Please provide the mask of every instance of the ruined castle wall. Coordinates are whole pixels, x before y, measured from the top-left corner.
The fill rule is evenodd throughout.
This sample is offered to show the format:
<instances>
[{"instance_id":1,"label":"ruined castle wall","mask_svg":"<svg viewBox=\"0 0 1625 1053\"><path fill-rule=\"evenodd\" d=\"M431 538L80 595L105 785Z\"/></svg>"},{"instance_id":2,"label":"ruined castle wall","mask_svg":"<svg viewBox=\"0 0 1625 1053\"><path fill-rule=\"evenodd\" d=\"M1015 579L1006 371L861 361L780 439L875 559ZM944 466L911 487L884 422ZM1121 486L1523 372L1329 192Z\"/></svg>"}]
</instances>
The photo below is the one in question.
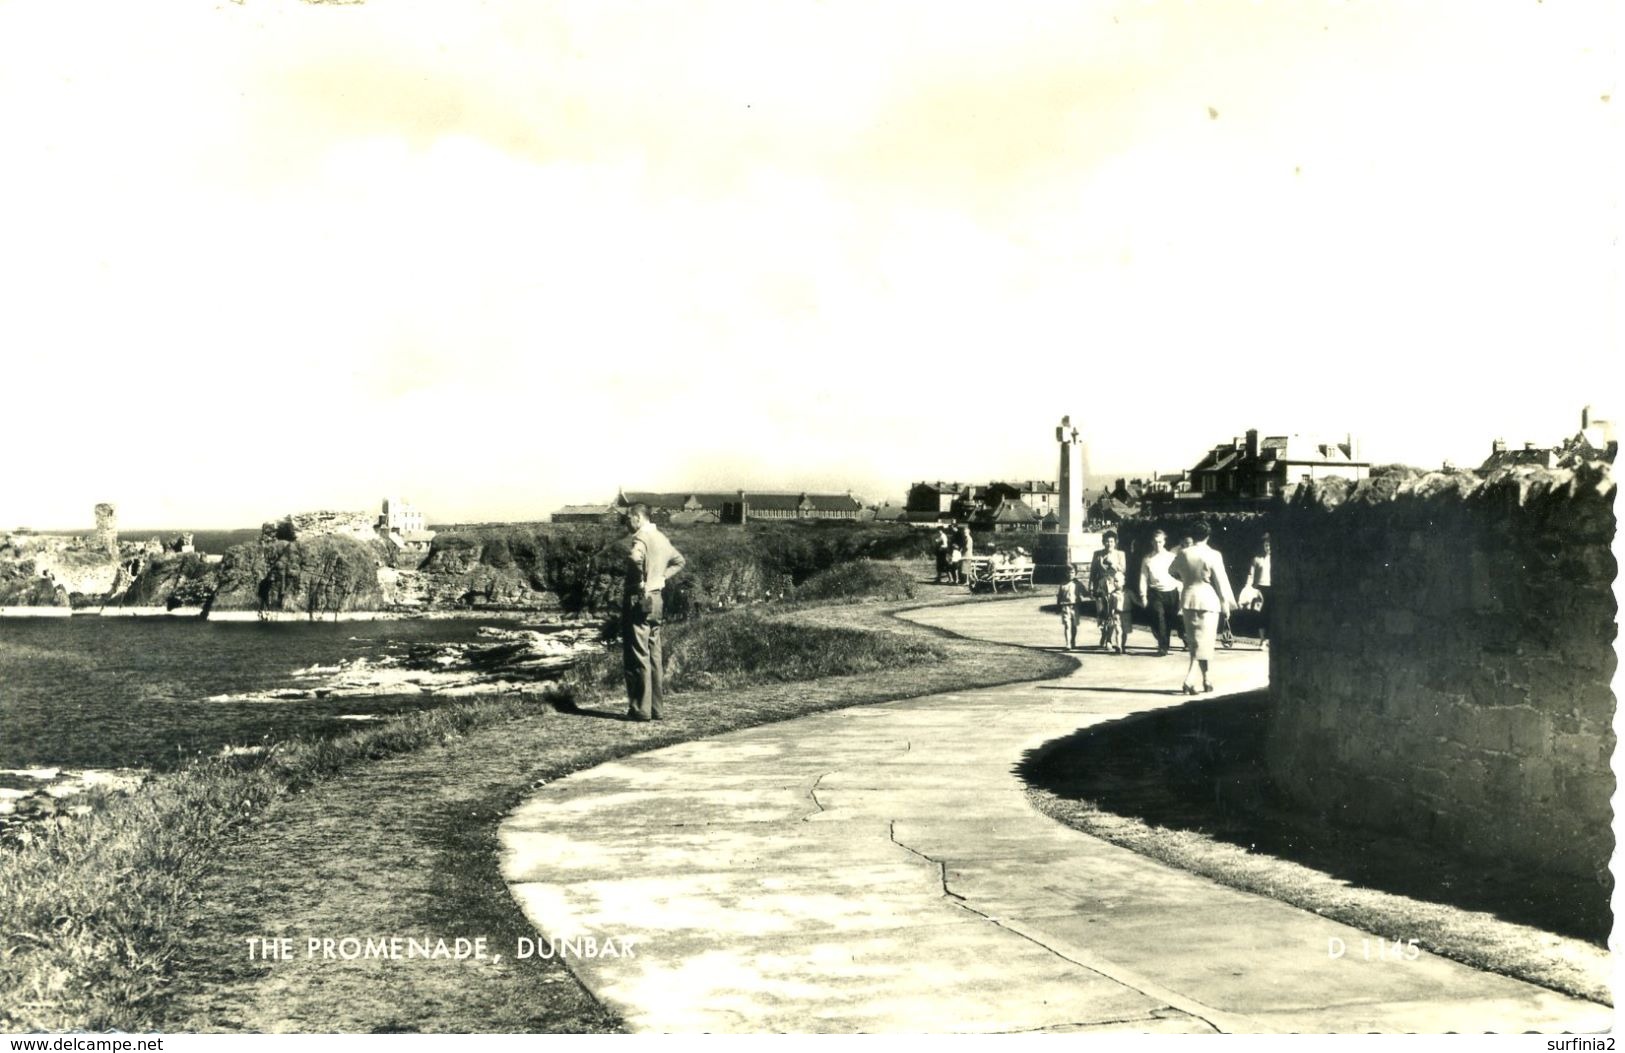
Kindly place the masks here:
<instances>
[{"instance_id":1,"label":"ruined castle wall","mask_svg":"<svg viewBox=\"0 0 1625 1053\"><path fill-rule=\"evenodd\" d=\"M1296 800L1336 821L1403 832L1457 852L1488 858L1515 858L1555 872L1590 877L1606 872L1613 845L1610 811L1615 617L1613 482L1605 465L1586 465L1574 471L1514 468L1481 481L1469 473L1425 475L1394 487L1331 481L1308 487L1284 510L1275 538L1268 766L1276 783Z\"/></svg>"}]
</instances>

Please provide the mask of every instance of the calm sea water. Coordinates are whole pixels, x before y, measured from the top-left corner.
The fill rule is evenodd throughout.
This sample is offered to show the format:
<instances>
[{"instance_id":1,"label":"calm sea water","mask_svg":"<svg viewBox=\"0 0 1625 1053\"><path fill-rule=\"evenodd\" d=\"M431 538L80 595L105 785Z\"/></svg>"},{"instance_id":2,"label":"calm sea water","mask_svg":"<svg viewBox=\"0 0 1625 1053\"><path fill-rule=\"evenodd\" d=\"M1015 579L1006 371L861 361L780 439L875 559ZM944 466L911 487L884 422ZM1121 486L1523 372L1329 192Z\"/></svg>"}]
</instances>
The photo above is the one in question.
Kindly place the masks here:
<instances>
[{"instance_id":1,"label":"calm sea water","mask_svg":"<svg viewBox=\"0 0 1625 1053\"><path fill-rule=\"evenodd\" d=\"M40 619L0 619L0 768L51 766L96 767L129 766L167 768L197 751L213 752L227 744L243 745L300 734L329 734L355 725L340 714L393 714L442 704L425 695L313 701L207 702L209 696L302 686L293 674L301 668L387 654L414 641L459 642L473 639L481 622L475 619L321 623L220 623L189 619L76 617Z\"/></svg>"}]
</instances>

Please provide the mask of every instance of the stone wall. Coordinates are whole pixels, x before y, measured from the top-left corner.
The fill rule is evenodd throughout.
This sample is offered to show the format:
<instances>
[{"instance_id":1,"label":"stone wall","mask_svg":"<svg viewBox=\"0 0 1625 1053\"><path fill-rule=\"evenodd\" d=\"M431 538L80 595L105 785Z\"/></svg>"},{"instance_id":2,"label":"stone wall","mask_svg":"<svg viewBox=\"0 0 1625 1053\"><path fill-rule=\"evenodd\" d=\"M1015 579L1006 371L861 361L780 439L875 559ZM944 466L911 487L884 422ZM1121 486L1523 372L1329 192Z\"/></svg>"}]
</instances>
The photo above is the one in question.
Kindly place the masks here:
<instances>
[{"instance_id":1,"label":"stone wall","mask_svg":"<svg viewBox=\"0 0 1625 1053\"><path fill-rule=\"evenodd\" d=\"M1273 779L1286 793L1335 822L1396 830L1466 855L1515 859L1554 872L1606 881L1612 847L1611 816L1616 606L1613 591L1614 483L1605 464L1569 470L1518 468L1482 480L1470 473L1439 473L1354 486L1337 479L1305 488L1282 513L1275 533L1271 673L1273 699L1267 755Z\"/></svg>"}]
</instances>

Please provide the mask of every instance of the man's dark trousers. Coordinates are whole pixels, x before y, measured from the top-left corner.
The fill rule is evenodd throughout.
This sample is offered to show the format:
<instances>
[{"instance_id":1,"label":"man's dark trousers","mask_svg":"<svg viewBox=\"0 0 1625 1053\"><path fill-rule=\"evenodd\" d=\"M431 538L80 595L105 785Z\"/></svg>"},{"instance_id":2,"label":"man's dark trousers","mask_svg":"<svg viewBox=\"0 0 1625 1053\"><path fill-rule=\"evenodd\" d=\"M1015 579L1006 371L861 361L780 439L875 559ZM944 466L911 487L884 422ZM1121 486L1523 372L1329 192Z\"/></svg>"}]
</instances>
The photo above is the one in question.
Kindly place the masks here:
<instances>
[{"instance_id":1,"label":"man's dark trousers","mask_svg":"<svg viewBox=\"0 0 1625 1053\"><path fill-rule=\"evenodd\" d=\"M660 591L653 591L645 598L629 595L623 605L622 631L624 668L629 700L629 717L634 720L660 719L664 682L661 636L662 602Z\"/></svg>"},{"instance_id":2,"label":"man's dark trousers","mask_svg":"<svg viewBox=\"0 0 1625 1053\"><path fill-rule=\"evenodd\" d=\"M1181 593L1179 589L1150 591L1148 598L1153 631L1159 652L1169 650L1173 621L1180 616L1180 599Z\"/></svg>"}]
</instances>

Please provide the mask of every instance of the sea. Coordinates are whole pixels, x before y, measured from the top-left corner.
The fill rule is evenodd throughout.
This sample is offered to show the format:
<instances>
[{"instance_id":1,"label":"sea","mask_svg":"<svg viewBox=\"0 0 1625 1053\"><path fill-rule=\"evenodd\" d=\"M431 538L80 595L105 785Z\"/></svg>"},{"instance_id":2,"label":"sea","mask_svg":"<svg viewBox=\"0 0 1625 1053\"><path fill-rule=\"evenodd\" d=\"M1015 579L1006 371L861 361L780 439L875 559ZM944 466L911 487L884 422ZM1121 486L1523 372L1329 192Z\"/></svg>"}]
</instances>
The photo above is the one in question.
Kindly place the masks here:
<instances>
[{"instance_id":1,"label":"sea","mask_svg":"<svg viewBox=\"0 0 1625 1053\"><path fill-rule=\"evenodd\" d=\"M475 640L480 626L514 623L479 619L318 622L217 622L194 619L73 617L0 619L0 769L136 767L164 771L196 755L219 752L223 747L258 745L300 735L322 736L354 727L357 719L397 714L446 704L425 693L310 700L215 700L225 696L252 696L307 685L309 669L400 653L414 643L460 643Z\"/></svg>"}]
</instances>

